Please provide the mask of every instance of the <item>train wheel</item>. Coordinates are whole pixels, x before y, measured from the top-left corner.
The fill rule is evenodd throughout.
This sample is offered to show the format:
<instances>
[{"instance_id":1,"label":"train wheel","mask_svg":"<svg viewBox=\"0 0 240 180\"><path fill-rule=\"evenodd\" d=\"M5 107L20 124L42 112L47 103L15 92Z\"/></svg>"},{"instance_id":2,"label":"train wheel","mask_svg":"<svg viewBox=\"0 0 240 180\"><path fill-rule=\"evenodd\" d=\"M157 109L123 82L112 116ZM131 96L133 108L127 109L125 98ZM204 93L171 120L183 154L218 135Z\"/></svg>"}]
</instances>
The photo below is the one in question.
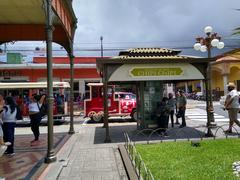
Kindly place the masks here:
<instances>
[{"instance_id":1,"label":"train wheel","mask_svg":"<svg viewBox=\"0 0 240 180\"><path fill-rule=\"evenodd\" d=\"M136 122L137 120L137 114L136 110L137 109L133 110L130 116L131 116L131 120Z\"/></svg>"},{"instance_id":2,"label":"train wheel","mask_svg":"<svg viewBox=\"0 0 240 180\"><path fill-rule=\"evenodd\" d=\"M93 116L92 115L92 119L96 122L102 122L103 120L103 111L101 111L99 112Z\"/></svg>"},{"instance_id":3,"label":"train wheel","mask_svg":"<svg viewBox=\"0 0 240 180\"><path fill-rule=\"evenodd\" d=\"M93 118L94 115L95 117L96 113L95 111L91 111L88 113L88 117L92 120L94 121Z\"/></svg>"}]
</instances>

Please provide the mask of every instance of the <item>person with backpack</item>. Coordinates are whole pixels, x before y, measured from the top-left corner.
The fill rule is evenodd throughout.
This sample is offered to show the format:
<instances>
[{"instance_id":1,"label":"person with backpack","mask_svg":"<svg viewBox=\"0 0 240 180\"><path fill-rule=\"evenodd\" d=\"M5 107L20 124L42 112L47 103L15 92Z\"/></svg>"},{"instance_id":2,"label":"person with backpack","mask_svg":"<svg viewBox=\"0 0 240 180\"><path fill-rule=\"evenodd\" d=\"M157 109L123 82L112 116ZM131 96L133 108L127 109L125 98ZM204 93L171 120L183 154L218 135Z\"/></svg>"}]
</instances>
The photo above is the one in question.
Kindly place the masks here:
<instances>
[{"instance_id":1,"label":"person with backpack","mask_svg":"<svg viewBox=\"0 0 240 180\"><path fill-rule=\"evenodd\" d=\"M31 146L35 146L39 144L39 137L40 133L39 128L42 118L42 114L40 110L42 106L46 96L44 95L43 95L40 97L39 95L35 95L31 97L31 101L29 105L29 114L31 130L32 130L34 136L34 140L31 141Z\"/></svg>"}]
</instances>

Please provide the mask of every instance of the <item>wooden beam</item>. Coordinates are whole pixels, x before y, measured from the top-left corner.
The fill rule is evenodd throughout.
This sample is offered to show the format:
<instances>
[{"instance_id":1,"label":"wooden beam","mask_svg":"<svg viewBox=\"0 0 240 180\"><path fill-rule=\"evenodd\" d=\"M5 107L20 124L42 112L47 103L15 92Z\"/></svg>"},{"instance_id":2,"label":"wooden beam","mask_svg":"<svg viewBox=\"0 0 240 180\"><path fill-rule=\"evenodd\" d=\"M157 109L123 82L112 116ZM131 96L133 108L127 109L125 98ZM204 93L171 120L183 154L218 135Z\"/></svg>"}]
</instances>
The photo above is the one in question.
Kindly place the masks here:
<instances>
[{"instance_id":1,"label":"wooden beam","mask_svg":"<svg viewBox=\"0 0 240 180\"><path fill-rule=\"evenodd\" d=\"M61 0L52 0L52 5L53 9L61 22L67 34L70 39L73 39L73 35L72 31L74 27L74 23L72 18L71 17L70 13L67 8L65 3Z\"/></svg>"},{"instance_id":2,"label":"wooden beam","mask_svg":"<svg viewBox=\"0 0 240 180\"><path fill-rule=\"evenodd\" d=\"M20 41L45 41L46 39L46 32L45 30L46 26L41 24L38 25L34 24L28 25L30 24L21 24L17 25L13 24L0 24L0 38L1 42ZM54 26L53 37L53 42L57 43L61 45L67 49L69 49L69 39L61 25L56 25Z\"/></svg>"}]
</instances>

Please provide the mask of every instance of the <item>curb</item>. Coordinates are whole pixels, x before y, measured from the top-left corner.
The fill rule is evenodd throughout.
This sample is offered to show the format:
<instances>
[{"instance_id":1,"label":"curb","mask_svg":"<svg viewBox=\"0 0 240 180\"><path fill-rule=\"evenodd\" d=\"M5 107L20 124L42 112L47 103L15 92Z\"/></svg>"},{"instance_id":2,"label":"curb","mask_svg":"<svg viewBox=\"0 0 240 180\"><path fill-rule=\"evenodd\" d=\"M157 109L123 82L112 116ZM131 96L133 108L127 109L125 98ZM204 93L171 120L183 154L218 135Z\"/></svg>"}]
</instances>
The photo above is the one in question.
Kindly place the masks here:
<instances>
[{"instance_id":1,"label":"curb","mask_svg":"<svg viewBox=\"0 0 240 180\"><path fill-rule=\"evenodd\" d=\"M123 162L127 175L130 180L137 180L139 179L133 166L131 161L129 157L126 149L125 146L121 144L122 145L118 145L118 148Z\"/></svg>"}]
</instances>

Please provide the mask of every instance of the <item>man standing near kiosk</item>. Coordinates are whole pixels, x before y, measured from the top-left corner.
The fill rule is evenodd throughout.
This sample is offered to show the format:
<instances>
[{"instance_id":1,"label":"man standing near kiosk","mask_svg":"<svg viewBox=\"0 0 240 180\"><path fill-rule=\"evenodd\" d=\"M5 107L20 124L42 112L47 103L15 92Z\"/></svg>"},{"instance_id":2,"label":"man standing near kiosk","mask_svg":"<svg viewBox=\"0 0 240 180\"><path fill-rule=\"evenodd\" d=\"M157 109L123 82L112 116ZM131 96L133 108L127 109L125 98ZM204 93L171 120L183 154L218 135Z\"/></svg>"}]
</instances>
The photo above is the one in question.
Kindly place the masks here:
<instances>
[{"instance_id":1,"label":"man standing near kiosk","mask_svg":"<svg viewBox=\"0 0 240 180\"><path fill-rule=\"evenodd\" d=\"M186 126L185 114L186 108L187 100L184 94L183 90L179 90L179 97L177 99L177 106L178 110L177 114L177 118L181 118L182 120L182 124L178 127L181 128L182 128Z\"/></svg>"}]
</instances>

